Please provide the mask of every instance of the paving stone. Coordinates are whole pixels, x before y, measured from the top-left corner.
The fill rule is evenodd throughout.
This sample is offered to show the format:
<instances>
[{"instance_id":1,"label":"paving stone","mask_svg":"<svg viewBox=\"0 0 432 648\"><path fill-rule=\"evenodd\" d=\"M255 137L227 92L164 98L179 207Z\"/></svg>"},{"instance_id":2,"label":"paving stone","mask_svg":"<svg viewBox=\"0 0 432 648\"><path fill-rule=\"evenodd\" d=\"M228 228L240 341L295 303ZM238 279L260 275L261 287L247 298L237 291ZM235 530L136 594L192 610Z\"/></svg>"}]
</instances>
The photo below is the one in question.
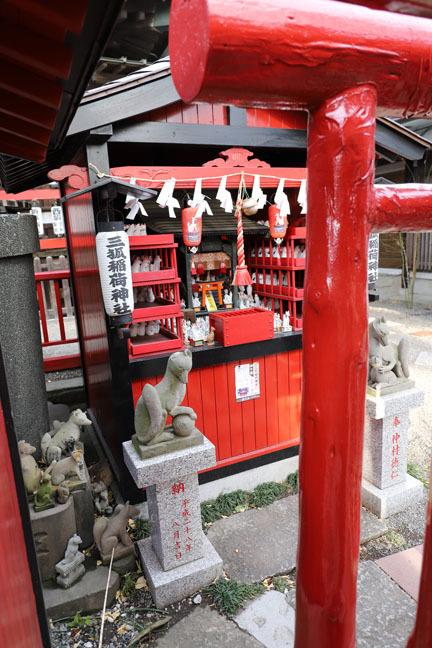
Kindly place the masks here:
<instances>
[{"instance_id":1,"label":"paving stone","mask_svg":"<svg viewBox=\"0 0 432 648\"><path fill-rule=\"evenodd\" d=\"M194 609L192 613L178 622L162 637L156 643L157 648L176 648L180 647L189 648L219 648L224 645L230 648L262 648L262 643L256 640L248 634L238 628L236 624L208 607L199 607Z\"/></svg>"},{"instance_id":2,"label":"paving stone","mask_svg":"<svg viewBox=\"0 0 432 648\"><path fill-rule=\"evenodd\" d=\"M50 618L55 619L74 615L79 609L83 612L97 611L102 609L104 600L105 590L108 578L109 568L101 566L96 569L88 570L79 581L67 589L62 589L53 584L44 584L43 593L47 614ZM120 585L120 576L112 570L108 591L107 604L108 608L114 600L116 592Z\"/></svg>"},{"instance_id":3,"label":"paving stone","mask_svg":"<svg viewBox=\"0 0 432 648\"><path fill-rule=\"evenodd\" d=\"M420 581L423 552L423 544L385 557L374 562L388 575L406 592L415 600L418 601L418 596Z\"/></svg>"},{"instance_id":4,"label":"paving stone","mask_svg":"<svg viewBox=\"0 0 432 648\"><path fill-rule=\"evenodd\" d=\"M270 506L264 507L260 510L253 509L215 522L209 530L207 535L216 550L222 558L225 570L230 577L240 581L250 583L258 581L270 576L290 571L295 567L296 561L298 526L298 499L296 495L279 500ZM269 529L271 529L271 543L269 539Z\"/></svg>"},{"instance_id":5,"label":"paving stone","mask_svg":"<svg viewBox=\"0 0 432 648\"><path fill-rule=\"evenodd\" d=\"M294 568L296 563L298 528L298 496L289 496L259 510L254 509L216 521L209 530L207 535L217 551L222 558L225 570L230 577L240 581L250 583L262 580L264 578L288 572ZM387 525L364 509L361 510L361 544L383 534L387 529ZM271 529L271 543L269 543L269 529Z\"/></svg>"},{"instance_id":6,"label":"paving stone","mask_svg":"<svg viewBox=\"0 0 432 648\"><path fill-rule=\"evenodd\" d=\"M367 510L363 508L361 510L361 521L360 544L364 544L383 535L387 530L387 524L378 518Z\"/></svg>"},{"instance_id":7,"label":"paving stone","mask_svg":"<svg viewBox=\"0 0 432 648\"><path fill-rule=\"evenodd\" d=\"M411 632L414 624L416 609L416 605L412 598L406 593L371 560L360 563L358 573L357 598L357 635L356 648L405 648L407 639ZM295 590L290 590L286 595L287 602L295 608Z\"/></svg>"},{"instance_id":8,"label":"paving stone","mask_svg":"<svg viewBox=\"0 0 432 648\"><path fill-rule=\"evenodd\" d=\"M357 639L356 648L405 648L406 642L414 624L416 609L416 604L398 585L371 561L365 561L359 565L357 596Z\"/></svg>"},{"instance_id":9,"label":"paving stone","mask_svg":"<svg viewBox=\"0 0 432 648\"><path fill-rule=\"evenodd\" d=\"M285 597L282 593L272 590L260 596L247 605L234 619L236 623L259 641L267 648L292 648L294 645L295 613L293 608L288 604Z\"/></svg>"}]
</instances>

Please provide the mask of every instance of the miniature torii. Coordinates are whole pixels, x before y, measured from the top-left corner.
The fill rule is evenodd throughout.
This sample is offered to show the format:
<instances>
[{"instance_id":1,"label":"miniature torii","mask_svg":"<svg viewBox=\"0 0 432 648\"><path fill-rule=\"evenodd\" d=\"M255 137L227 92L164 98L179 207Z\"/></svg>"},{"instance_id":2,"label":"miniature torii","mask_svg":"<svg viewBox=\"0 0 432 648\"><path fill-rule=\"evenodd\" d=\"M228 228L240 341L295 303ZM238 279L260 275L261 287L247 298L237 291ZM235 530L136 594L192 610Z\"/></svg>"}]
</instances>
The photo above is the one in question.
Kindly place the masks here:
<instances>
[{"instance_id":1,"label":"miniature torii","mask_svg":"<svg viewBox=\"0 0 432 648\"><path fill-rule=\"evenodd\" d=\"M297 568L296 648L354 648L355 642L356 584L360 534L360 498L368 339L367 296L368 239L370 232L423 231L432 229L432 186L426 185L374 186L375 120L377 107L386 115L427 116L432 106L432 21L388 13L326 0L173 0L170 23L170 49L173 80L182 99L267 108L308 109L308 194L307 263L304 302L302 435L300 453L300 526ZM430 501L416 626L408 643L409 648L432 647L432 508Z\"/></svg>"}]
</instances>

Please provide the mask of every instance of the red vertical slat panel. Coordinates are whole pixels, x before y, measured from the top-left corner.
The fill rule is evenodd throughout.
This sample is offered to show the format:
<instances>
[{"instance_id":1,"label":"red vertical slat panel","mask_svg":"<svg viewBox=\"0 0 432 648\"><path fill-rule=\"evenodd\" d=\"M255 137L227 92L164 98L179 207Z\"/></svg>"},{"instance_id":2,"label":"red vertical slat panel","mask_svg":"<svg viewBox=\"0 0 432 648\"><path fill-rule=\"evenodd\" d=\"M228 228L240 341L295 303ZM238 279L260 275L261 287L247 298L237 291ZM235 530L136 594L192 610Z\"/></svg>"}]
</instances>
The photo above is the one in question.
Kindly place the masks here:
<instances>
[{"instance_id":1,"label":"red vertical slat panel","mask_svg":"<svg viewBox=\"0 0 432 648\"><path fill-rule=\"evenodd\" d=\"M39 309L40 313L40 319L42 327L42 331L43 335L42 339L43 343L44 343L49 341L49 337L46 319L46 314L43 297L43 289L41 281L37 281L36 284L37 293Z\"/></svg>"},{"instance_id":2,"label":"red vertical slat panel","mask_svg":"<svg viewBox=\"0 0 432 648\"><path fill-rule=\"evenodd\" d=\"M42 643L37 612L30 571L28 565L27 554L15 484L2 406L0 400L0 464L2 468L2 476L0 480L0 599L1 603L0 630L1 644L10 646L14 648L42 648Z\"/></svg>"},{"instance_id":3,"label":"red vertical slat panel","mask_svg":"<svg viewBox=\"0 0 432 648\"><path fill-rule=\"evenodd\" d=\"M278 407L279 431L279 443L287 441L291 439L290 408L290 392L289 375L288 352L276 354L277 366Z\"/></svg>"},{"instance_id":4,"label":"red vertical slat panel","mask_svg":"<svg viewBox=\"0 0 432 648\"><path fill-rule=\"evenodd\" d=\"M163 107L156 110L152 111L145 116L148 121L166 122L167 120L167 107Z\"/></svg>"},{"instance_id":5,"label":"red vertical slat panel","mask_svg":"<svg viewBox=\"0 0 432 648\"><path fill-rule=\"evenodd\" d=\"M198 123L203 124L210 124L210 125L214 123L213 114L213 110L211 104L197 104L198 118Z\"/></svg>"},{"instance_id":6,"label":"red vertical slat panel","mask_svg":"<svg viewBox=\"0 0 432 648\"><path fill-rule=\"evenodd\" d=\"M243 453L243 431L242 416L241 403L237 403L235 396L236 392L235 387L235 366L239 363L235 362L227 363L228 387L228 397L230 412L231 444L232 456L236 456Z\"/></svg>"},{"instance_id":7,"label":"red vertical slat panel","mask_svg":"<svg viewBox=\"0 0 432 648\"><path fill-rule=\"evenodd\" d=\"M198 123L198 112L196 104L181 104L182 115L182 119L183 123L190 123L194 124Z\"/></svg>"},{"instance_id":8,"label":"red vertical slat panel","mask_svg":"<svg viewBox=\"0 0 432 648\"><path fill-rule=\"evenodd\" d=\"M264 358L259 358L259 365L260 389L260 399L253 399L255 419L255 430L256 448L263 448L268 445L267 436L267 410L266 391L265 368Z\"/></svg>"},{"instance_id":9,"label":"red vertical slat panel","mask_svg":"<svg viewBox=\"0 0 432 648\"><path fill-rule=\"evenodd\" d=\"M248 401L243 401L241 405L242 413L243 435L243 440L244 452L253 452L256 448L255 430L254 407L253 399ZM240 364L248 364L253 363L253 359L249 359L241 362Z\"/></svg>"},{"instance_id":10,"label":"red vertical slat panel","mask_svg":"<svg viewBox=\"0 0 432 648\"><path fill-rule=\"evenodd\" d=\"M300 350L290 352L288 355L289 363L290 391L290 404L291 430L292 438L300 438L300 426L301 404L301 390L302 362L302 354Z\"/></svg>"},{"instance_id":11,"label":"red vertical slat panel","mask_svg":"<svg viewBox=\"0 0 432 648\"><path fill-rule=\"evenodd\" d=\"M200 368L201 391L204 397L203 400L203 413L204 429L203 431L207 439L215 445L216 449L216 458L219 459L218 452L218 431L216 413L213 367Z\"/></svg>"},{"instance_id":12,"label":"red vertical slat panel","mask_svg":"<svg viewBox=\"0 0 432 648\"><path fill-rule=\"evenodd\" d=\"M227 113L226 108L225 106L217 105L213 105L213 123L216 125L227 125Z\"/></svg>"},{"instance_id":13,"label":"red vertical slat panel","mask_svg":"<svg viewBox=\"0 0 432 648\"><path fill-rule=\"evenodd\" d=\"M200 370L198 369L192 369L189 375L187 389L188 401L188 405L194 410L197 415L196 426L204 435L205 433L204 428L202 395L201 391Z\"/></svg>"},{"instance_id":14,"label":"red vertical slat panel","mask_svg":"<svg viewBox=\"0 0 432 648\"><path fill-rule=\"evenodd\" d=\"M268 445L271 446L277 444L279 439L279 425L277 411L278 404L277 377L277 368L276 355L269 355L264 358L265 368L266 391L267 405L267 427Z\"/></svg>"},{"instance_id":15,"label":"red vertical slat panel","mask_svg":"<svg viewBox=\"0 0 432 648\"><path fill-rule=\"evenodd\" d=\"M274 128L283 128L283 115L285 111L275 110L274 109L268 111L269 115L269 127Z\"/></svg>"},{"instance_id":16,"label":"red vertical slat panel","mask_svg":"<svg viewBox=\"0 0 432 648\"><path fill-rule=\"evenodd\" d=\"M178 102L166 107L166 121L176 123L182 123L182 113L180 105L180 102Z\"/></svg>"},{"instance_id":17,"label":"red vertical slat panel","mask_svg":"<svg viewBox=\"0 0 432 648\"><path fill-rule=\"evenodd\" d=\"M269 127L269 123L270 119L269 116L269 112L268 110L260 109L256 109L254 123L250 125L257 127Z\"/></svg>"},{"instance_id":18,"label":"red vertical slat panel","mask_svg":"<svg viewBox=\"0 0 432 648\"><path fill-rule=\"evenodd\" d=\"M54 284L57 310L59 325L60 333L60 337L62 340L66 340L66 335L65 331L63 314L62 309L61 297L60 292L59 280L54 280Z\"/></svg>"},{"instance_id":19,"label":"red vertical slat panel","mask_svg":"<svg viewBox=\"0 0 432 648\"><path fill-rule=\"evenodd\" d=\"M228 392L228 387L227 368L226 364L223 364L214 366L214 382L216 409L218 437L219 459L223 459L231 457L231 444L230 421L230 412Z\"/></svg>"},{"instance_id":20,"label":"red vertical slat panel","mask_svg":"<svg viewBox=\"0 0 432 648\"><path fill-rule=\"evenodd\" d=\"M254 126L255 122L256 114L256 109L252 108L247 108L246 111L246 125L249 126Z\"/></svg>"}]
</instances>

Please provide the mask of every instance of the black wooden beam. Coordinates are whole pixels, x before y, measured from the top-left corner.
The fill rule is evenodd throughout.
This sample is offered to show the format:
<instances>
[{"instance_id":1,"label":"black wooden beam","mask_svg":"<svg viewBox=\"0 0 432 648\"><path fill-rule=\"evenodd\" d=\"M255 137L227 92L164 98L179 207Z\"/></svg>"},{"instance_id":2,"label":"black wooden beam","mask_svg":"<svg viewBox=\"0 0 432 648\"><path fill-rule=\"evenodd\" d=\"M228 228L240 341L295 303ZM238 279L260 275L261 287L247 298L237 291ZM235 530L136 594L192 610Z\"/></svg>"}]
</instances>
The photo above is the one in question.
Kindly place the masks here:
<instances>
[{"instance_id":1,"label":"black wooden beam","mask_svg":"<svg viewBox=\"0 0 432 648\"><path fill-rule=\"evenodd\" d=\"M68 131L68 136L93 129L138 115L142 113L151 111L173 103L180 100L170 75L156 80L147 82L125 90L110 94L86 103L82 103L78 109Z\"/></svg>"},{"instance_id":2,"label":"black wooden beam","mask_svg":"<svg viewBox=\"0 0 432 648\"><path fill-rule=\"evenodd\" d=\"M288 148L305 150L307 139L305 130L232 126L219 126L195 124L186 124L159 122L138 122L132 124L115 128L109 143L191 145L214 146L238 146L268 148Z\"/></svg>"},{"instance_id":3,"label":"black wooden beam","mask_svg":"<svg viewBox=\"0 0 432 648\"><path fill-rule=\"evenodd\" d=\"M384 154L384 157L390 161L402 157L408 160L421 160L427 149L425 145L415 141L404 134L377 120L376 125L376 130L375 139L377 151Z\"/></svg>"}]
</instances>

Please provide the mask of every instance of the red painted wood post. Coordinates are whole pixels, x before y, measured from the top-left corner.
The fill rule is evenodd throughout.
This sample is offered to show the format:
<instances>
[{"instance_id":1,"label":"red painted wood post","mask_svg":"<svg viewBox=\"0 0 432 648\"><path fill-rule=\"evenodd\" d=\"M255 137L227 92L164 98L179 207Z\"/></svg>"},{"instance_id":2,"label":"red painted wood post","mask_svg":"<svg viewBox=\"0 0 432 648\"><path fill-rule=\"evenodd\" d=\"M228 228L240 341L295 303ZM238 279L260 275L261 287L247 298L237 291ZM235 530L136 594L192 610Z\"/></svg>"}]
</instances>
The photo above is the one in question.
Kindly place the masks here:
<instances>
[{"instance_id":1,"label":"red painted wood post","mask_svg":"<svg viewBox=\"0 0 432 648\"><path fill-rule=\"evenodd\" d=\"M374 145L376 93L371 86L363 86L343 92L329 100L311 114L308 139L308 218L303 340L303 401L300 458L300 529L297 568L296 648L353 648L355 643L356 583L360 535L361 479L365 392L367 377L367 284L368 214L373 205Z\"/></svg>"}]
</instances>

